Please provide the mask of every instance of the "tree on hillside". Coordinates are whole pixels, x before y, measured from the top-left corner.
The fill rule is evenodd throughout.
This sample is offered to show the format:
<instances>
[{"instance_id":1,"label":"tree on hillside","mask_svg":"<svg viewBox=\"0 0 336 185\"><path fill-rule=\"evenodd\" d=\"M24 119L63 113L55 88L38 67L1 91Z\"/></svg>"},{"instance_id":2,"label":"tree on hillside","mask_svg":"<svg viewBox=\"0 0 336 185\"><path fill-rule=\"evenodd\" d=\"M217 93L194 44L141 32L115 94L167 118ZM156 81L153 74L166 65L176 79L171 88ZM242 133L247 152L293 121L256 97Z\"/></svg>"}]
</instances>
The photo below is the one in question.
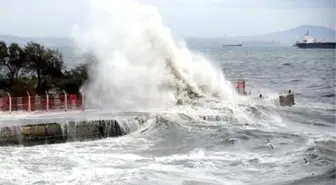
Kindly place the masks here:
<instances>
[{"instance_id":1,"label":"tree on hillside","mask_svg":"<svg viewBox=\"0 0 336 185\"><path fill-rule=\"evenodd\" d=\"M46 49L45 47L37 43L31 42L25 46L25 50L27 57L27 63L26 68L28 73L35 74L37 78L36 91L38 93L44 93L45 90L49 90L51 88L59 81L63 74L62 71L64 67L64 63L62 54L57 50Z\"/></svg>"},{"instance_id":2,"label":"tree on hillside","mask_svg":"<svg viewBox=\"0 0 336 185\"><path fill-rule=\"evenodd\" d=\"M5 78L7 81L8 88L11 89L13 85L17 79L22 68L24 67L25 63L25 54L23 50L17 43L12 43L8 48L5 42L1 41L0 42L0 66L2 67L2 71L0 72L4 73Z\"/></svg>"}]
</instances>

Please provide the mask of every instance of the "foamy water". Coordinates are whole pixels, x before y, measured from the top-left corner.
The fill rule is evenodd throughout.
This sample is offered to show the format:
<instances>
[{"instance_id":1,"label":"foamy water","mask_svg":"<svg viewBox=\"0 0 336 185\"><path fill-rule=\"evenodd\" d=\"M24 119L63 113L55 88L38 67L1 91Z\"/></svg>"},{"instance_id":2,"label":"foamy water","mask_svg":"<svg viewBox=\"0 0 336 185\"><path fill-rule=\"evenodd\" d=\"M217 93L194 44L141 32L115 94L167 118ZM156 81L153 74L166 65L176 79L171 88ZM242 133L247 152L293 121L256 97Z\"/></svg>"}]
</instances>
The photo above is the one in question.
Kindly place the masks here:
<instances>
[{"instance_id":1,"label":"foamy water","mask_svg":"<svg viewBox=\"0 0 336 185\"><path fill-rule=\"evenodd\" d=\"M330 109L335 109L335 105L318 102L309 102L317 98L305 100L306 96L297 96L297 106L289 108L276 106L277 96L274 90L262 89L261 93L268 97L263 102L258 99L238 96L220 68L201 55L191 52L182 41L174 41L168 28L163 25L159 12L152 6L140 4L131 0L116 1L102 0L92 0L85 24L74 26L74 40L80 51L94 54L97 59L90 70L90 80L82 89L87 99L87 105L91 110L63 113L0 115L2 123L20 120L57 119L98 119L111 118L119 115L124 111L142 112L150 115L144 125L125 136L116 138L108 138L103 140L28 147L0 147L0 184L152 184L181 184L186 185L221 184L235 185L256 184L330 184L334 182L335 170L335 153L334 116ZM255 73L256 69L246 69L243 64L229 69L236 73L243 69ZM224 68L237 63L223 61ZM133 127L131 122L124 121L124 127ZM264 62L262 58L257 60L255 65ZM255 107L257 112L250 111L251 106ZM272 64L269 68L277 73Z\"/></svg>"},{"instance_id":2,"label":"foamy water","mask_svg":"<svg viewBox=\"0 0 336 185\"><path fill-rule=\"evenodd\" d=\"M189 102L191 94L208 97L218 97L232 103L237 95L235 93L230 82L225 79L221 71L212 66L210 62L200 55L192 53L185 46L174 41L168 28L163 25L161 18L155 7L147 5L140 4L136 1L128 0L120 2L99 0L101 1L91 1L91 11L87 20L86 24L76 26L74 33L75 40L81 51L88 52L92 52L96 57L98 62L92 67L91 72L90 80L87 86L83 88L86 93L89 103L94 104L98 102L97 97L102 95L104 108L113 106L122 109L133 109L139 107L143 109L156 107L170 107L175 105L178 99Z\"/></svg>"}]
</instances>

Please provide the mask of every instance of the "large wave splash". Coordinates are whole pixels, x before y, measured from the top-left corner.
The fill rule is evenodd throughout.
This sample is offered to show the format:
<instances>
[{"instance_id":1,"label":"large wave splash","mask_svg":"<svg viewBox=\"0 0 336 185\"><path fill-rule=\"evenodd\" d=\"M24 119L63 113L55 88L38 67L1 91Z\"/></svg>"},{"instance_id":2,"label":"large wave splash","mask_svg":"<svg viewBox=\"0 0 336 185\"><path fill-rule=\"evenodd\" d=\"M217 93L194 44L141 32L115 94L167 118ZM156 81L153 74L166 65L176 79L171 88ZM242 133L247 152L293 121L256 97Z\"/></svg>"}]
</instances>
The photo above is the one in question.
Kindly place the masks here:
<instances>
[{"instance_id":1,"label":"large wave splash","mask_svg":"<svg viewBox=\"0 0 336 185\"><path fill-rule=\"evenodd\" d=\"M163 25L161 17L157 10L154 6L141 4L133 0L112 1L108 0L90 0L90 11L84 24L75 26L73 34L74 41L80 50L79 51L93 53L97 60L90 68L89 81L83 88L88 104L106 108L116 108L120 110L130 110L152 108L160 108L173 106L178 102L187 102L196 97L210 97L219 98L232 103L235 99L236 94L233 89L231 83L225 79L220 69L216 69L208 60L201 55L192 53L185 45L184 42L175 42L168 28Z\"/></svg>"}]
</instances>

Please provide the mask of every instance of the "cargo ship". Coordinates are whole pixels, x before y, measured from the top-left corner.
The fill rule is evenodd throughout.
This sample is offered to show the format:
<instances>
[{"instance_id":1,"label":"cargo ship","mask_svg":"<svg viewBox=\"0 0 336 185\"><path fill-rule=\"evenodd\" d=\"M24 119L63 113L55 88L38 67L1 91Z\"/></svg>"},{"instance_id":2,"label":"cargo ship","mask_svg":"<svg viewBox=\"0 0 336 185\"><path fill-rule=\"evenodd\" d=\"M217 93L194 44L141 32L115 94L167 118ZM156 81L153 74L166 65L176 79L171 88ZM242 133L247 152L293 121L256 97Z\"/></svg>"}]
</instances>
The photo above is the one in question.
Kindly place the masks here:
<instances>
[{"instance_id":1,"label":"cargo ship","mask_svg":"<svg viewBox=\"0 0 336 185\"><path fill-rule=\"evenodd\" d=\"M236 46L240 47L244 44L224 44L221 46L226 47L232 47Z\"/></svg>"},{"instance_id":2,"label":"cargo ship","mask_svg":"<svg viewBox=\"0 0 336 185\"><path fill-rule=\"evenodd\" d=\"M336 48L336 42L324 42L326 41L321 42L315 41L317 40L312 37L308 36L309 35L309 31L307 31L302 42L297 41L293 46L304 49L331 49Z\"/></svg>"}]
</instances>

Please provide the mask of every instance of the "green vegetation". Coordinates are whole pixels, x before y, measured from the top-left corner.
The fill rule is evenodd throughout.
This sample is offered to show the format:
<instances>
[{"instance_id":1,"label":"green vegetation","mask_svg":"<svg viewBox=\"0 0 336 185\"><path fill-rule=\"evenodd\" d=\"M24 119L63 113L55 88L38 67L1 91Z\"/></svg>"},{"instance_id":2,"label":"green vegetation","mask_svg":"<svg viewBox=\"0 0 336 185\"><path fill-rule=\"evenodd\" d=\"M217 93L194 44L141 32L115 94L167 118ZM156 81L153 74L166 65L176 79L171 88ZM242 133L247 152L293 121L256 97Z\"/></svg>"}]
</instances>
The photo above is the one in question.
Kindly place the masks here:
<instances>
[{"instance_id":1,"label":"green vegetation","mask_svg":"<svg viewBox=\"0 0 336 185\"><path fill-rule=\"evenodd\" d=\"M88 77L86 65L81 65L73 69L67 69L64 63L62 54L57 50L49 49L44 46L34 42L30 42L22 47L15 43L7 44L0 40L0 91L4 92L8 92L13 96L26 96L28 91L31 95L38 94L44 94L45 91L58 93L63 90L69 93L78 93L81 86Z\"/></svg>"}]
</instances>

